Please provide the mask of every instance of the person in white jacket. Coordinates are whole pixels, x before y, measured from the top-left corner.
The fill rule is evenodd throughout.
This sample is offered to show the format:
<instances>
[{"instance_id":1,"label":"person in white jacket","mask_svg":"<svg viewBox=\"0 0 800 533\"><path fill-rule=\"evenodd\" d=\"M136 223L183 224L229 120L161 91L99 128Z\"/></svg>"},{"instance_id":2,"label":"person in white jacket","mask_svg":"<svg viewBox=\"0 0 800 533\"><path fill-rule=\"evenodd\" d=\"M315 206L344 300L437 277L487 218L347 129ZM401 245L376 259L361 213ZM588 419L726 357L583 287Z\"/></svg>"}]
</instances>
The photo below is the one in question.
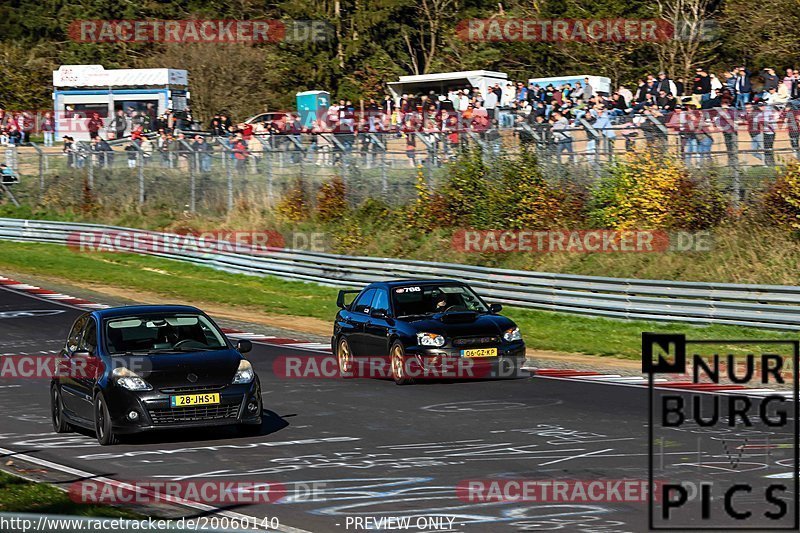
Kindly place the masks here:
<instances>
[{"instance_id":1,"label":"person in white jacket","mask_svg":"<svg viewBox=\"0 0 800 533\"><path fill-rule=\"evenodd\" d=\"M710 79L712 94L714 94L717 89L722 89L723 85L721 81L719 80L715 74L711 73L709 75L711 79Z\"/></svg>"}]
</instances>

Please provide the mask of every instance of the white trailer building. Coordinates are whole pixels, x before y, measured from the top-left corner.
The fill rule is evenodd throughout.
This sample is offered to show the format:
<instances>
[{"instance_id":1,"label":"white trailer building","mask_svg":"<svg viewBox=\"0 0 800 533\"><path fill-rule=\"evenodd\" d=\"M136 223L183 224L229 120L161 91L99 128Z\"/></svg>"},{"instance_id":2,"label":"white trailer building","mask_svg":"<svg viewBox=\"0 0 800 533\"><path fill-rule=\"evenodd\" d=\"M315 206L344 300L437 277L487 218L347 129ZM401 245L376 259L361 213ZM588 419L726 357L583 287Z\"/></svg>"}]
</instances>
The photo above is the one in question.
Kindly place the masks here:
<instances>
[{"instance_id":1,"label":"white trailer building","mask_svg":"<svg viewBox=\"0 0 800 533\"><path fill-rule=\"evenodd\" d=\"M116 110L122 109L127 111L131 108L144 113L151 109L160 114L167 110L182 111L188 106L188 71L167 68L106 70L100 65L62 65L53 74L53 96L57 136L69 135L78 140L86 140L89 136L85 123L93 113L98 113L107 127Z\"/></svg>"}]
</instances>

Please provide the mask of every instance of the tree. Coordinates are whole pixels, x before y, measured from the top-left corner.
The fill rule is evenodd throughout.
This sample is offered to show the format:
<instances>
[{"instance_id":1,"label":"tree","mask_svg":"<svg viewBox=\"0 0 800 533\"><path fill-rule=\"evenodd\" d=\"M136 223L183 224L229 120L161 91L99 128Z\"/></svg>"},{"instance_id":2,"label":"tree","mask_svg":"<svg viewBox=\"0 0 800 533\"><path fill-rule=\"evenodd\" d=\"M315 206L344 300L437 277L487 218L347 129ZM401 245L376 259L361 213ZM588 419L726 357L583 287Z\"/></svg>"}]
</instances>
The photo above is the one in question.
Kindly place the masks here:
<instances>
[{"instance_id":1,"label":"tree","mask_svg":"<svg viewBox=\"0 0 800 533\"><path fill-rule=\"evenodd\" d=\"M283 58L271 48L236 44L213 44L199 43L185 45L169 44L161 52L154 54L141 63L143 67L164 67L188 70L193 116L205 122L219 110L226 110L234 117L242 120L253 114L268 109L293 109L293 94L280 90L290 69Z\"/></svg>"},{"instance_id":2,"label":"tree","mask_svg":"<svg viewBox=\"0 0 800 533\"><path fill-rule=\"evenodd\" d=\"M713 60L713 51L720 43L713 38L713 32L708 31L712 28L710 17L714 0L656 0L656 9L659 17L669 25L674 33L673 39L658 43L657 47L660 66L660 70L668 71L674 76L678 74L689 80L693 68L699 65L706 65Z\"/></svg>"}]
</instances>

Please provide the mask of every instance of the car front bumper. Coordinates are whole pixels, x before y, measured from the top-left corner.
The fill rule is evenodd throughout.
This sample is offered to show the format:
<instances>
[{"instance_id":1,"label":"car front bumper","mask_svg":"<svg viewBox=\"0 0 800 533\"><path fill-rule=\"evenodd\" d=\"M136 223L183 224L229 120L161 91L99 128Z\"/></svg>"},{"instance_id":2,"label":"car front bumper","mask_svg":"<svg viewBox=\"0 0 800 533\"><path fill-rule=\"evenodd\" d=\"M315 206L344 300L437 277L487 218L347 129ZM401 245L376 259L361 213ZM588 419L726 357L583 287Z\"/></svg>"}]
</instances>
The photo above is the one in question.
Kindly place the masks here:
<instances>
[{"instance_id":1,"label":"car front bumper","mask_svg":"<svg viewBox=\"0 0 800 533\"><path fill-rule=\"evenodd\" d=\"M437 348L413 346L406 349L406 356L409 374L418 373L420 378L431 377L465 379L526 377L530 374L522 369L526 359L524 342L516 342L497 346L488 346L479 348L497 348L497 356L485 357L462 357L462 350L471 348L459 348L447 347Z\"/></svg>"},{"instance_id":2,"label":"car front bumper","mask_svg":"<svg viewBox=\"0 0 800 533\"><path fill-rule=\"evenodd\" d=\"M216 390L181 391L177 393L166 393L158 389L136 392L116 387L106 393L114 433L126 434L165 429L179 429L247 424L261 424L262 403L259 383L255 380L249 384L224 386ZM175 395L212 393L220 393L220 404L188 407L171 407L170 397ZM129 415L133 410L138 414L137 419L131 420ZM250 404L256 404L256 409L248 409Z\"/></svg>"}]
</instances>

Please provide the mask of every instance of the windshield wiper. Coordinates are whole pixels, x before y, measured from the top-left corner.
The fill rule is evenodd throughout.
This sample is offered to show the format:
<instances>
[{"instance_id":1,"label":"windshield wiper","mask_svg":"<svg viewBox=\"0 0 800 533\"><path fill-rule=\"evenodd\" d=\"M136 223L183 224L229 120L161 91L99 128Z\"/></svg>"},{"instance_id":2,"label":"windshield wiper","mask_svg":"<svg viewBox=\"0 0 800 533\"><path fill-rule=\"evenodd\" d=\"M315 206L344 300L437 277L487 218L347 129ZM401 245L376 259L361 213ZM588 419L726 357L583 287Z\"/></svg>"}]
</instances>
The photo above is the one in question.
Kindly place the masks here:
<instances>
[{"instance_id":1,"label":"windshield wiper","mask_svg":"<svg viewBox=\"0 0 800 533\"><path fill-rule=\"evenodd\" d=\"M188 346L184 347L174 348L173 350L181 352L211 351L227 349L228 348L223 346L213 347L209 346L197 347L189 347Z\"/></svg>"}]
</instances>

